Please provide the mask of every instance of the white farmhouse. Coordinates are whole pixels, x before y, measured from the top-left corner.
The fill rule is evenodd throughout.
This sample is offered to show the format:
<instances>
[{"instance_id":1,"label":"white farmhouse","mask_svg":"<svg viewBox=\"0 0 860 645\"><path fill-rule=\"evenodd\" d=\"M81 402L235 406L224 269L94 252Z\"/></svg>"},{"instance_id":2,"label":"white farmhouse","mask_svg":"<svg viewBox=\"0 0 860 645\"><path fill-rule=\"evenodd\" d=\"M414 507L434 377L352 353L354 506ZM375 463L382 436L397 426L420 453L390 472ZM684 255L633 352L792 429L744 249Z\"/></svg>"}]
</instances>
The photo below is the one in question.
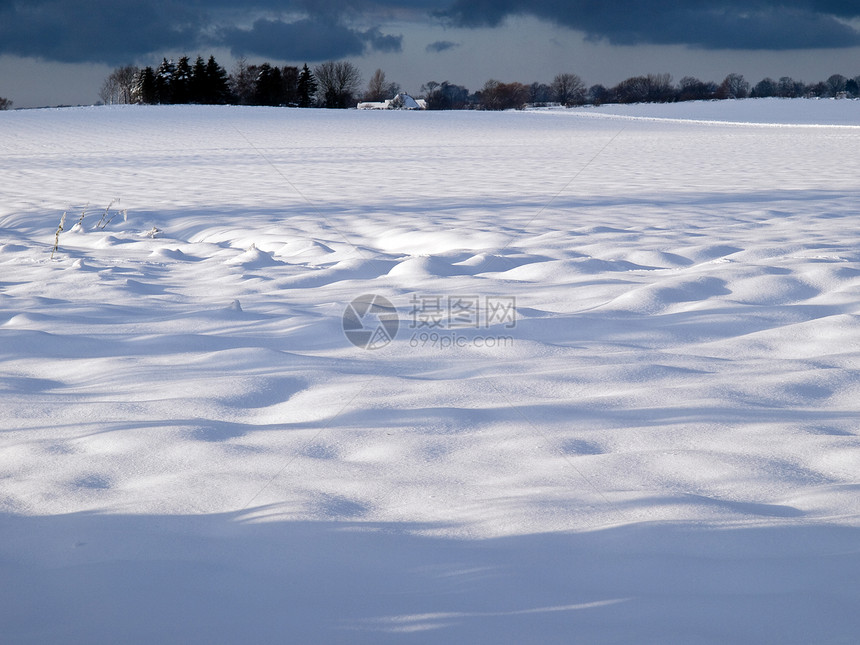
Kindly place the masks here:
<instances>
[{"instance_id":1,"label":"white farmhouse","mask_svg":"<svg viewBox=\"0 0 860 645\"><path fill-rule=\"evenodd\" d=\"M421 110L426 109L426 101L423 99L416 99L405 93L399 93L394 98L386 100L382 102L360 102L357 106L358 109L382 110L389 109Z\"/></svg>"}]
</instances>

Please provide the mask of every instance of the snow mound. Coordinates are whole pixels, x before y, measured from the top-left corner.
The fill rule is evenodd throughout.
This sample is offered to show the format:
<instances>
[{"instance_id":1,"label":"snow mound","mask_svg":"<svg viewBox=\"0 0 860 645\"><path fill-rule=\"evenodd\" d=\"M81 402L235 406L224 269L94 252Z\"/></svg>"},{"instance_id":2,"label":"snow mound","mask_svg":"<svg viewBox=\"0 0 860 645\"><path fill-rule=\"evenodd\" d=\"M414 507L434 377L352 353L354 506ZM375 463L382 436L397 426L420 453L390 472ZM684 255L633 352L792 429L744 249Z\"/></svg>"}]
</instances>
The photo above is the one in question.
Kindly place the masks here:
<instances>
[{"instance_id":1,"label":"snow mound","mask_svg":"<svg viewBox=\"0 0 860 645\"><path fill-rule=\"evenodd\" d=\"M415 277L419 278L428 277L442 277L460 274L463 271L454 267L451 263L440 257L427 255L427 256L410 257L397 263L387 274L392 277Z\"/></svg>"},{"instance_id":2,"label":"snow mound","mask_svg":"<svg viewBox=\"0 0 860 645\"><path fill-rule=\"evenodd\" d=\"M244 252L237 256L226 261L225 264L240 266L247 269L253 269L285 264L277 260L273 257L273 253L263 251L257 248L255 244L251 244Z\"/></svg>"}]
</instances>

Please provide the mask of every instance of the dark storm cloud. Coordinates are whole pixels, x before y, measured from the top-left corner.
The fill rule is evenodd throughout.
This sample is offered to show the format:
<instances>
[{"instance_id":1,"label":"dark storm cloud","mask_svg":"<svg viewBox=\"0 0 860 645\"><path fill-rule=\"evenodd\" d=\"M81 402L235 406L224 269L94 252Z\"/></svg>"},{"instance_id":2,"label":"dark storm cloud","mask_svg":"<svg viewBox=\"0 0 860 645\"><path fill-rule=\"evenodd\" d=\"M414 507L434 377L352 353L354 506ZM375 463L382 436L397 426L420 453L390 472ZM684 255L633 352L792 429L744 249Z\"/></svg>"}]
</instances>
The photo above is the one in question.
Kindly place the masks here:
<instances>
[{"instance_id":1,"label":"dark storm cloud","mask_svg":"<svg viewBox=\"0 0 860 645\"><path fill-rule=\"evenodd\" d=\"M427 45L425 49L427 52L434 53L438 53L449 50L455 48L459 46L459 44L454 42L448 41L437 41Z\"/></svg>"},{"instance_id":2,"label":"dark storm cloud","mask_svg":"<svg viewBox=\"0 0 860 645\"><path fill-rule=\"evenodd\" d=\"M438 22L438 18L459 27L495 27L512 15L528 15L586 33L589 38L619 44L682 44L715 49L788 49L860 46L860 31L844 21L860 18L860 0L661 0L250 0L237 6L235 0L0 0L0 53L59 61L120 64L169 51L198 51L221 46L240 52L290 60L315 60L360 55L369 51L401 52L402 36L385 33L386 19ZM451 47L444 40L428 48L437 52Z\"/></svg>"},{"instance_id":3,"label":"dark storm cloud","mask_svg":"<svg viewBox=\"0 0 860 645\"><path fill-rule=\"evenodd\" d=\"M323 20L303 19L292 22L276 20L258 19L249 30L232 27L219 30L216 40L219 44L229 47L234 55L255 55L287 60L318 60L360 55L367 49L385 52L396 52L401 50L402 37L383 34L378 28L363 31L357 31L336 23Z\"/></svg>"},{"instance_id":4,"label":"dark storm cloud","mask_svg":"<svg viewBox=\"0 0 860 645\"><path fill-rule=\"evenodd\" d=\"M402 51L402 35L395 36L382 33L380 29L376 27L361 33L360 36L369 46L373 50L383 52L398 52Z\"/></svg>"},{"instance_id":5,"label":"dark storm cloud","mask_svg":"<svg viewBox=\"0 0 860 645\"><path fill-rule=\"evenodd\" d=\"M349 19L359 17L369 8L420 10L426 17L430 8L439 8L439 4L421 0L384 0L372 3L361 0L253 0L243 3L238 11L233 0L0 0L0 54L35 57L53 61L121 64L168 50L198 50L208 47L225 46L236 52L294 60L316 60L360 55L367 51L398 52L402 50L402 36L383 33L379 27L361 30L350 26ZM269 13L271 17L258 19L249 26L247 17Z\"/></svg>"},{"instance_id":6,"label":"dark storm cloud","mask_svg":"<svg viewBox=\"0 0 860 645\"><path fill-rule=\"evenodd\" d=\"M298 59L317 60L330 57L336 58L361 54L365 45L355 32L345 27L304 19L289 23L276 20L261 19L256 21L250 29L228 28L220 30L218 40L230 48L232 53L239 56L254 55L283 59Z\"/></svg>"},{"instance_id":7,"label":"dark storm cloud","mask_svg":"<svg viewBox=\"0 0 860 645\"><path fill-rule=\"evenodd\" d=\"M30 56L65 62L113 62L126 60L145 52L194 44L200 32L196 26L197 13L179 6L168 12L161 10L165 3L125 2L118 0L93 0L86 2L55 0L34 0L26 3L4 0L0 5L0 54Z\"/></svg>"},{"instance_id":8,"label":"dark storm cloud","mask_svg":"<svg viewBox=\"0 0 860 645\"><path fill-rule=\"evenodd\" d=\"M860 45L860 32L841 20L860 17L860 2L831 0L717 0L693 2L678 2L674 0L604 0L598 3L591 0L456 0L449 8L436 14L461 27L494 27L511 15L530 15L584 32L593 40L607 40L614 44L682 44L714 49L771 49L830 48Z\"/></svg>"}]
</instances>

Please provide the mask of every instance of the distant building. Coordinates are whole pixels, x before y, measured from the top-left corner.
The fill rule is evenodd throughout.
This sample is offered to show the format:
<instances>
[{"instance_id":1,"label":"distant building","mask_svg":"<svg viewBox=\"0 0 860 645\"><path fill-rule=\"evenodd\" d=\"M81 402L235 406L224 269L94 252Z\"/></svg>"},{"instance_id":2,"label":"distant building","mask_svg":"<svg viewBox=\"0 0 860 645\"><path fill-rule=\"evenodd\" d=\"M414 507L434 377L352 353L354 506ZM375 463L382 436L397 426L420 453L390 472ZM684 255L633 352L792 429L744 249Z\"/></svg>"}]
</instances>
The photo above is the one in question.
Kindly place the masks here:
<instances>
[{"instance_id":1,"label":"distant building","mask_svg":"<svg viewBox=\"0 0 860 645\"><path fill-rule=\"evenodd\" d=\"M362 102L358 103L357 108L367 110L389 110L394 109L417 110L422 110L426 109L426 101L423 99L416 99L405 93L399 93L394 98L381 102Z\"/></svg>"}]
</instances>

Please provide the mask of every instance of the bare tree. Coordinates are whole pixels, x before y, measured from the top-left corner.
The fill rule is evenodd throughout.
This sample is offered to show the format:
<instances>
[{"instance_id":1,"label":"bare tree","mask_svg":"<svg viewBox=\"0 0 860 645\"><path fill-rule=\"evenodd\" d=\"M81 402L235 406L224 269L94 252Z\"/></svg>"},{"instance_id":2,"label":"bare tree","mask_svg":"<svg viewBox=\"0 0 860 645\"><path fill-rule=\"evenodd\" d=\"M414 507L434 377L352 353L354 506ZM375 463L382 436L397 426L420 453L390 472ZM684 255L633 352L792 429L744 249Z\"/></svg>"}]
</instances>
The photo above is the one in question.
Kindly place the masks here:
<instances>
[{"instance_id":1,"label":"bare tree","mask_svg":"<svg viewBox=\"0 0 860 645\"><path fill-rule=\"evenodd\" d=\"M802 96L805 92L805 84L801 81L795 81L792 77L784 76L779 79L777 87L777 96L784 98L794 98Z\"/></svg>"},{"instance_id":2,"label":"bare tree","mask_svg":"<svg viewBox=\"0 0 860 645\"><path fill-rule=\"evenodd\" d=\"M612 100L612 91L601 84L595 84L588 89L587 96L587 101L594 105L600 105L609 101Z\"/></svg>"},{"instance_id":3,"label":"bare tree","mask_svg":"<svg viewBox=\"0 0 860 645\"><path fill-rule=\"evenodd\" d=\"M647 100L651 102L670 102L676 100L677 92L674 86L671 74L665 73L659 74L649 74L645 77L647 88Z\"/></svg>"},{"instance_id":4,"label":"bare tree","mask_svg":"<svg viewBox=\"0 0 860 645\"><path fill-rule=\"evenodd\" d=\"M682 101L701 100L708 100L714 98L718 88L713 82L704 82L695 77L685 76L679 81L678 96L678 100Z\"/></svg>"},{"instance_id":5,"label":"bare tree","mask_svg":"<svg viewBox=\"0 0 860 645\"><path fill-rule=\"evenodd\" d=\"M776 81L770 77L766 77L757 83L751 91L751 96L757 98L775 97L778 93L778 85Z\"/></svg>"},{"instance_id":6,"label":"bare tree","mask_svg":"<svg viewBox=\"0 0 860 645\"><path fill-rule=\"evenodd\" d=\"M639 76L628 78L611 89L614 101L621 103L654 102L667 102L676 100L677 92L672 82L671 74L666 73L662 74L649 74L645 76Z\"/></svg>"},{"instance_id":7,"label":"bare tree","mask_svg":"<svg viewBox=\"0 0 860 645\"><path fill-rule=\"evenodd\" d=\"M469 102L469 92L467 88L444 81L441 83L434 81L430 81L422 86L421 90L424 94L427 105L427 109L436 110L465 109Z\"/></svg>"},{"instance_id":8,"label":"bare tree","mask_svg":"<svg viewBox=\"0 0 860 645\"><path fill-rule=\"evenodd\" d=\"M356 96L362 81L360 72L353 64L347 61L328 61L314 67L314 74L319 86L318 92L322 96L325 107L330 108L346 108L354 105Z\"/></svg>"},{"instance_id":9,"label":"bare tree","mask_svg":"<svg viewBox=\"0 0 860 645\"><path fill-rule=\"evenodd\" d=\"M99 93L100 100L105 104L129 104L135 102L135 93L136 83L139 71L137 67L129 65L114 69L103 83Z\"/></svg>"},{"instance_id":10,"label":"bare tree","mask_svg":"<svg viewBox=\"0 0 860 645\"><path fill-rule=\"evenodd\" d=\"M726 76L718 89L717 98L724 99L737 99L748 98L750 91L750 85L741 74L732 73Z\"/></svg>"},{"instance_id":11,"label":"bare tree","mask_svg":"<svg viewBox=\"0 0 860 645\"><path fill-rule=\"evenodd\" d=\"M103 82L99 92L99 98L102 103L107 105L119 102L117 99L119 91L116 79L112 72Z\"/></svg>"},{"instance_id":12,"label":"bare tree","mask_svg":"<svg viewBox=\"0 0 860 645\"><path fill-rule=\"evenodd\" d=\"M552 101L552 90L548 84L535 82L529 85L529 102L534 105L544 105Z\"/></svg>"},{"instance_id":13,"label":"bare tree","mask_svg":"<svg viewBox=\"0 0 860 645\"><path fill-rule=\"evenodd\" d=\"M364 98L369 101L380 101L384 99L385 85L386 83L385 74L381 69L377 69L369 81L367 90Z\"/></svg>"},{"instance_id":14,"label":"bare tree","mask_svg":"<svg viewBox=\"0 0 860 645\"><path fill-rule=\"evenodd\" d=\"M649 86L647 78L643 76L636 76L624 80L612 88L612 100L619 103L631 103L644 102L648 100Z\"/></svg>"},{"instance_id":15,"label":"bare tree","mask_svg":"<svg viewBox=\"0 0 860 645\"><path fill-rule=\"evenodd\" d=\"M249 104L253 102L256 77L258 71L256 66L249 66L244 58L239 58L236 62L233 72L229 75L228 82L229 88L235 99L240 104Z\"/></svg>"},{"instance_id":16,"label":"bare tree","mask_svg":"<svg viewBox=\"0 0 860 645\"><path fill-rule=\"evenodd\" d=\"M804 97L827 97L831 96L829 87L827 83L822 81L810 85L805 88L804 93Z\"/></svg>"},{"instance_id":17,"label":"bare tree","mask_svg":"<svg viewBox=\"0 0 860 645\"><path fill-rule=\"evenodd\" d=\"M367 90L364 99L367 101L382 101L393 97L400 92L400 86L396 83L387 81L385 74L382 69L377 69L369 81Z\"/></svg>"},{"instance_id":18,"label":"bare tree","mask_svg":"<svg viewBox=\"0 0 860 645\"><path fill-rule=\"evenodd\" d=\"M826 81L829 95L834 97L846 91L846 85L848 80L846 77L839 74L833 74Z\"/></svg>"},{"instance_id":19,"label":"bare tree","mask_svg":"<svg viewBox=\"0 0 860 645\"><path fill-rule=\"evenodd\" d=\"M555 76L550 86L551 93L555 101L565 106L580 105L585 102L586 91L586 87L581 79L578 75L570 73L562 73Z\"/></svg>"},{"instance_id":20,"label":"bare tree","mask_svg":"<svg viewBox=\"0 0 860 645\"><path fill-rule=\"evenodd\" d=\"M528 103L530 96L530 92L529 87L521 83L516 82L510 83L502 83L493 79L489 79L485 84L480 93L480 104L484 109L491 110L521 109Z\"/></svg>"}]
</instances>

